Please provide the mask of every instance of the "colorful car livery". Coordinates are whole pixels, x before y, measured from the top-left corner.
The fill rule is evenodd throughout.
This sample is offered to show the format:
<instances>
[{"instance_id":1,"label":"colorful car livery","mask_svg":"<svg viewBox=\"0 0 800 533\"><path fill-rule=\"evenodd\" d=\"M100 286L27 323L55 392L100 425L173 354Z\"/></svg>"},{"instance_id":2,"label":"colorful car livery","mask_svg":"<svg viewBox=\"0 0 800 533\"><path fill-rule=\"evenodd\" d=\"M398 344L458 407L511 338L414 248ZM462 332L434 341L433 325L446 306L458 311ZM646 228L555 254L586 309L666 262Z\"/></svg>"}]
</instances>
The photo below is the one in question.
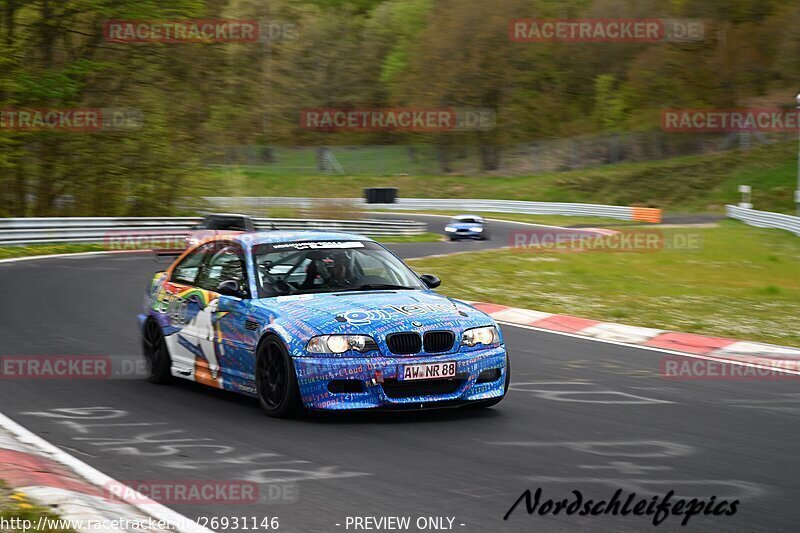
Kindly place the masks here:
<instances>
[{"instance_id":1,"label":"colorful car livery","mask_svg":"<svg viewBox=\"0 0 800 533\"><path fill-rule=\"evenodd\" d=\"M500 402L508 388L510 369L502 334L494 320L469 305L431 291L440 283L434 275L418 276L383 246L362 236L341 233L270 231L217 237L186 250L167 271L156 274L148 288L144 312L138 316L150 381L162 383L176 376L255 397L270 416L294 416L306 410L385 409L418 409L457 406L486 407Z\"/></svg>"}]
</instances>

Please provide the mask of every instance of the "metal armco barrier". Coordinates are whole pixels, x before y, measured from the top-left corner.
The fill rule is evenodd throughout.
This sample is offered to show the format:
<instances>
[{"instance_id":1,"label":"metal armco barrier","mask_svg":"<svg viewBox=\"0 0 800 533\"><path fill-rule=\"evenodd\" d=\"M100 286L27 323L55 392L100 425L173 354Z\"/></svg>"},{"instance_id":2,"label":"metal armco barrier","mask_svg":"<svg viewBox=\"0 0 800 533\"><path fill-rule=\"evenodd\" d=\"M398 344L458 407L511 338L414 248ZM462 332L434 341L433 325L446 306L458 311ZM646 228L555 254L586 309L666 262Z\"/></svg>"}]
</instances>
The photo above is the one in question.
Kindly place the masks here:
<instances>
[{"instance_id":1,"label":"metal armco barrier","mask_svg":"<svg viewBox=\"0 0 800 533\"><path fill-rule=\"evenodd\" d=\"M781 229L792 232L796 235L800 236L800 217L783 214L753 210L732 205L726 205L726 215L730 218L736 219L756 227Z\"/></svg>"},{"instance_id":2,"label":"metal armco barrier","mask_svg":"<svg viewBox=\"0 0 800 533\"><path fill-rule=\"evenodd\" d=\"M0 218L0 245L19 245L51 243L123 243L127 240L134 240L149 236L164 240L172 240L185 237L194 225L200 222L201 218L189 217L141 217L119 218L97 217L55 217L51 218ZM254 218L257 229L270 230L273 223L278 229L295 230L309 230L313 229L367 234L376 236L387 235L413 236L422 234L428 230L425 222L401 220L322 220Z\"/></svg>"},{"instance_id":3,"label":"metal armco barrier","mask_svg":"<svg viewBox=\"0 0 800 533\"><path fill-rule=\"evenodd\" d=\"M393 210L418 210L422 211L443 210L462 212L486 212L543 215L554 215L604 217L625 220L647 221L657 223L661 221L661 210L657 209L593 204L502 200L397 198L394 204L368 204L361 198L339 199L344 204L350 204L362 208L373 208ZM316 201L333 201L333 199L319 200L312 198L280 197L205 197L206 201L217 208L224 209L249 209L276 207L288 207L313 209Z\"/></svg>"}]
</instances>

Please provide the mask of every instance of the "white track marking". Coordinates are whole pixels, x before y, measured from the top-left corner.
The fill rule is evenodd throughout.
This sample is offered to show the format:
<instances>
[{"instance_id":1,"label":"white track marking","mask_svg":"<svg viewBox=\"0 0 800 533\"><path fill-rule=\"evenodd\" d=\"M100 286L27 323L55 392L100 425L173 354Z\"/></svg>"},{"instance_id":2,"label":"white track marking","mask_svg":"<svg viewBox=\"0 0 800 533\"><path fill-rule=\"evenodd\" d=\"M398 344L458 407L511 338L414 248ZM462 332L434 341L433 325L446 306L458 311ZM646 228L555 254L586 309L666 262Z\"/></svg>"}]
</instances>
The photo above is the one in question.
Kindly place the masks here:
<instances>
[{"instance_id":1,"label":"white track marking","mask_svg":"<svg viewBox=\"0 0 800 533\"><path fill-rule=\"evenodd\" d=\"M22 257L5 259L0 260L0 264L27 261L47 259L55 259L77 257L87 257L101 255L134 254L132 253L151 253L151 250L121 250L119 251L106 251L84 252L61 254L54 254Z\"/></svg>"},{"instance_id":2,"label":"white track marking","mask_svg":"<svg viewBox=\"0 0 800 533\"><path fill-rule=\"evenodd\" d=\"M0 427L15 435L18 440L40 451L47 457L65 466L90 483L104 489L111 483L122 488L122 484L48 442L12 420L0 412ZM180 533L214 533L210 529L203 527L186 517L162 505L152 501L130 488L131 502L127 502L132 506L138 509L147 515L170 524Z\"/></svg>"}]
</instances>

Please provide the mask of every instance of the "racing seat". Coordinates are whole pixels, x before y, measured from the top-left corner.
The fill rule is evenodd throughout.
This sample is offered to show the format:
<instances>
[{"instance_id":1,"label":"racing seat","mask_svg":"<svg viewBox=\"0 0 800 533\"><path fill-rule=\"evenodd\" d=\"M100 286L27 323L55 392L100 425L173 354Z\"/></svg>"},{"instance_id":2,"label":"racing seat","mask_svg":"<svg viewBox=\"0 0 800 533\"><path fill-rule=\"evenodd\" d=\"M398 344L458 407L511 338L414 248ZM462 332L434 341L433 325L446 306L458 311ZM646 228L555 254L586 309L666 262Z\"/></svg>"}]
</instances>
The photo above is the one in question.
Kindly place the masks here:
<instances>
[{"instance_id":1,"label":"racing seat","mask_svg":"<svg viewBox=\"0 0 800 533\"><path fill-rule=\"evenodd\" d=\"M305 279L301 285L299 289L306 290L315 288L314 281L319 273L316 260L312 259L309 264L306 268L306 275Z\"/></svg>"}]
</instances>

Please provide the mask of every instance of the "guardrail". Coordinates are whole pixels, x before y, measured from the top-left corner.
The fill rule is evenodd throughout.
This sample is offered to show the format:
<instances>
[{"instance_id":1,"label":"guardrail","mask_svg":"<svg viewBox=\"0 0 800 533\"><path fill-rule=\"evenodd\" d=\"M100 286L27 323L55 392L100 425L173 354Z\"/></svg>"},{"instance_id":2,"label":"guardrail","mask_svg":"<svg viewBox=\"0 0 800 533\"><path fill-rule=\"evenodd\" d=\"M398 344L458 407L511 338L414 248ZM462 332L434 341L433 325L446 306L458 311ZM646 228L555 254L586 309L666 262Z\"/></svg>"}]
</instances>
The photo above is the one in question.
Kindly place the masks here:
<instances>
[{"instance_id":1,"label":"guardrail","mask_svg":"<svg viewBox=\"0 0 800 533\"><path fill-rule=\"evenodd\" d=\"M593 204L502 200L464 199L440 199L398 198L394 204L368 204L361 198L338 199L338 201L360 207L394 210L418 210L422 211L441 210L463 212L489 212L540 215L555 215L601 217L625 220L645 221L657 223L661 221L661 210L657 209ZM274 207L287 207L313 209L316 202L335 202L335 199L323 199L288 197L206 197L205 200L216 208L227 209L254 209Z\"/></svg>"},{"instance_id":2,"label":"guardrail","mask_svg":"<svg viewBox=\"0 0 800 533\"><path fill-rule=\"evenodd\" d=\"M726 205L726 215L730 218L736 219L756 227L781 229L792 232L796 235L800 236L800 217L784 214L760 211L731 205Z\"/></svg>"},{"instance_id":3,"label":"guardrail","mask_svg":"<svg viewBox=\"0 0 800 533\"><path fill-rule=\"evenodd\" d=\"M170 241L185 237L194 225L200 222L200 217L137 217L119 218L97 217L55 217L51 218L0 218L0 245L24 245L50 243L97 243L112 244L116 247L124 247L125 243L144 239ZM279 229L294 230L317 230L340 231L378 236L385 235L415 236L428 231L425 222L400 220L327 220L254 218L257 229L270 230L273 224Z\"/></svg>"}]
</instances>

